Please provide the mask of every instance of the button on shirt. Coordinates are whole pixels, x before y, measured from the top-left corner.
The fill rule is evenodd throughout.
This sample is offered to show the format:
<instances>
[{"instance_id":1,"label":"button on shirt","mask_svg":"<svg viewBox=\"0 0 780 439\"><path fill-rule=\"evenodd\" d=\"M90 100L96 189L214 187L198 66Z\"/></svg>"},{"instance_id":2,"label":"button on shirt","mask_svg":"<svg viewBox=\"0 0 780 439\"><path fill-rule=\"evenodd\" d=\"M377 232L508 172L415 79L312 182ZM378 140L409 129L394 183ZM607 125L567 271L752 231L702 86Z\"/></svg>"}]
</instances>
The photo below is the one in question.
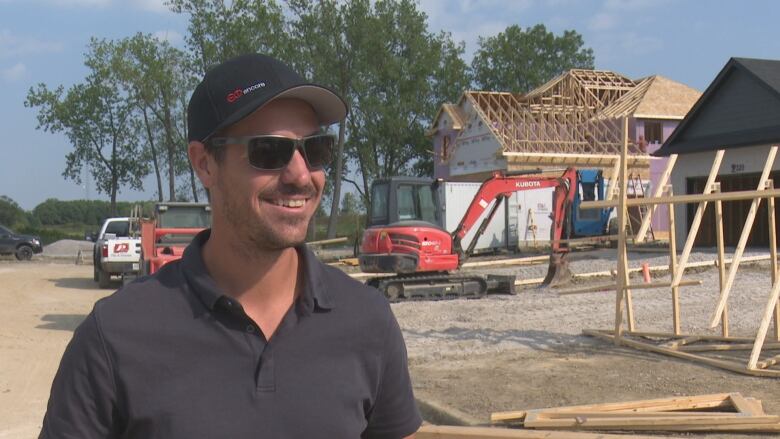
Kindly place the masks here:
<instances>
[{"instance_id":1,"label":"button on shirt","mask_svg":"<svg viewBox=\"0 0 780 439\"><path fill-rule=\"evenodd\" d=\"M197 235L180 261L169 263L153 276L140 279L99 302L76 331L65 352L54 382L40 438L187 438L380 438L397 439L414 433L421 423L408 376L406 351L401 332L385 298L375 290L353 280L340 271L321 263L304 245L297 249L301 258L305 284L302 293L284 317L270 342L243 310L239 302L221 293L207 272L201 256L202 245L209 238L209 230Z\"/></svg>"}]
</instances>

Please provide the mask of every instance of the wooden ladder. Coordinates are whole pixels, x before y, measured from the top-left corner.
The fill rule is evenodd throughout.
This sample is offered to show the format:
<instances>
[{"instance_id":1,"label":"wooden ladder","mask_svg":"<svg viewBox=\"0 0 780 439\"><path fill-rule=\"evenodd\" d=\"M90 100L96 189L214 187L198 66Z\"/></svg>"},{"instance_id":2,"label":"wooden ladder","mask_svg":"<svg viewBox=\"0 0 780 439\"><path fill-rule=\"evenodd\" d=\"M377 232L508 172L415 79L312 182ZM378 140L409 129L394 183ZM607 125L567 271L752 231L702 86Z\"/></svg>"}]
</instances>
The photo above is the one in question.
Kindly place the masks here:
<instances>
[{"instance_id":1,"label":"wooden ladder","mask_svg":"<svg viewBox=\"0 0 780 439\"><path fill-rule=\"evenodd\" d=\"M643 183L642 185L641 175L637 173L630 173L628 176L628 187L627 192L637 198L645 198L646 195ZM640 220L649 214L650 208L646 205L637 206L640 216ZM633 226L630 213L627 223L631 235L633 236L637 231L633 230ZM649 225L647 235L653 242L655 238L652 225Z\"/></svg>"}]
</instances>

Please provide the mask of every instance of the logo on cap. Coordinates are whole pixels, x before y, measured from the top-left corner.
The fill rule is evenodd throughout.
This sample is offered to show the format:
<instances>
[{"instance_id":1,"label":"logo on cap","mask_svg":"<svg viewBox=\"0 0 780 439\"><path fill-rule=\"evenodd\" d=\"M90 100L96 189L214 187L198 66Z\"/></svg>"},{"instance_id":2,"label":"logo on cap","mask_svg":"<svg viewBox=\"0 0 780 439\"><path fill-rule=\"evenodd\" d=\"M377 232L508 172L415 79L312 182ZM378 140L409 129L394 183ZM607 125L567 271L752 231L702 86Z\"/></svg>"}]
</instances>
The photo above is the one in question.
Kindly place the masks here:
<instances>
[{"instance_id":1,"label":"logo on cap","mask_svg":"<svg viewBox=\"0 0 780 439\"><path fill-rule=\"evenodd\" d=\"M227 103L233 103L243 96L248 94L258 89L265 87L266 83L261 81L249 87L241 89L237 89L229 93L226 97Z\"/></svg>"}]
</instances>

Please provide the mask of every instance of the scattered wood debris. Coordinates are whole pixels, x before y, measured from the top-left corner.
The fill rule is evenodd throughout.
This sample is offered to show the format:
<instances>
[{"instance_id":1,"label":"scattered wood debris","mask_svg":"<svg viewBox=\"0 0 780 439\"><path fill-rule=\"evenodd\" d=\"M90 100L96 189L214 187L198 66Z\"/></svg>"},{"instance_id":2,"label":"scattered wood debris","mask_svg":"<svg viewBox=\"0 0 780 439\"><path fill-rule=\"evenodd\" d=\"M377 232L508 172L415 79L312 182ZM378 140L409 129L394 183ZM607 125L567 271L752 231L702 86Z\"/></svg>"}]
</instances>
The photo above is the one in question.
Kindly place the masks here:
<instances>
[{"instance_id":1,"label":"scattered wood debris","mask_svg":"<svg viewBox=\"0 0 780 439\"><path fill-rule=\"evenodd\" d=\"M760 400L744 397L739 393L716 394L667 398L659 399L551 408L537 410L502 412L491 413L491 422L515 425L521 425L525 428L554 430L558 429L579 430L669 431L686 432L704 431L711 432L780 432L780 416L765 414Z\"/></svg>"}]
</instances>

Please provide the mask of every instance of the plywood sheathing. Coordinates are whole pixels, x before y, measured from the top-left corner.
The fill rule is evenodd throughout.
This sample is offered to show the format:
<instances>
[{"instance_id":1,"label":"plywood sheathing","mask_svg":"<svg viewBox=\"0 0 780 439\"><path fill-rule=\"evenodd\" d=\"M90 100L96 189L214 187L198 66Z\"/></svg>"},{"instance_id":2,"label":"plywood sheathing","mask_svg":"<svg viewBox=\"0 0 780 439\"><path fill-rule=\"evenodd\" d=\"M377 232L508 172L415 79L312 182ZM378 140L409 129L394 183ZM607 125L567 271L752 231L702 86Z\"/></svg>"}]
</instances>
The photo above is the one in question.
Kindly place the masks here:
<instances>
[{"instance_id":1,"label":"plywood sheathing","mask_svg":"<svg viewBox=\"0 0 780 439\"><path fill-rule=\"evenodd\" d=\"M605 108L601 113L604 117L619 117L624 114L635 118L650 119L682 120L701 95L697 90L659 75L655 75L639 80L636 87L616 101Z\"/></svg>"}]
</instances>

